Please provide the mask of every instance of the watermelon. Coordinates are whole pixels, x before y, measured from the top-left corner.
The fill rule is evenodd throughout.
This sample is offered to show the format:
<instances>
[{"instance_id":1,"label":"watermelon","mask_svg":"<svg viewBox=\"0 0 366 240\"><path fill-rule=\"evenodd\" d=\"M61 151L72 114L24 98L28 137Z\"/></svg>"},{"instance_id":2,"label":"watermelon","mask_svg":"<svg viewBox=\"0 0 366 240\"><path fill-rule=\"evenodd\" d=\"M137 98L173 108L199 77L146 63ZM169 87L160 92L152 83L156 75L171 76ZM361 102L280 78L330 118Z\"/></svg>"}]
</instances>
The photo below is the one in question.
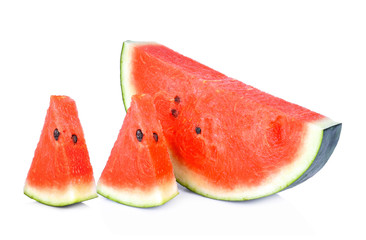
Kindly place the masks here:
<instances>
[{"instance_id":1,"label":"watermelon","mask_svg":"<svg viewBox=\"0 0 366 240\"><path fill-rule=\"evenodd\" d=\"M167 142L177 181L194 192L210 198L237 201L254 199L270 195L295 186L310 178L322 168L332 153L340 137L341 125L325 116L271 95L218 72L157 43L128 41L123 44L121 56L121 85L124 104L126 109L130 106L131 95L143 93L154 95L154 100Z\"/></svg>"},{"instance_id":2,"label":"watermelon","mask_svg":"<svg viewBox=\"0 0 366 240\"><path fill-rule=\"evenodd\" d=\"M50 96L50 103L41 135L26 180L24 188L24 193L31 198L46 205L57 206L64 206L83 201L97 197L95 182L87 148L75 101L66 96Z\"/></svg>"},{"instance_id":3,"label":"watermelon","mask_svg":"<svg viewBox=\"0 0 366 240\"><path fill-rule=\"evenodd\" d=\"M166 141L153 103L153 98L149 95L138 95L132 97L132 101L131 106L128 110L122 126L109 158L98 182L97 189L98 193L110 199L123 204L138 207L152 207L161 205L174 197L178 194L176 181L174 176L172 164L169 157Z\"/></svg>"}]
</instances>

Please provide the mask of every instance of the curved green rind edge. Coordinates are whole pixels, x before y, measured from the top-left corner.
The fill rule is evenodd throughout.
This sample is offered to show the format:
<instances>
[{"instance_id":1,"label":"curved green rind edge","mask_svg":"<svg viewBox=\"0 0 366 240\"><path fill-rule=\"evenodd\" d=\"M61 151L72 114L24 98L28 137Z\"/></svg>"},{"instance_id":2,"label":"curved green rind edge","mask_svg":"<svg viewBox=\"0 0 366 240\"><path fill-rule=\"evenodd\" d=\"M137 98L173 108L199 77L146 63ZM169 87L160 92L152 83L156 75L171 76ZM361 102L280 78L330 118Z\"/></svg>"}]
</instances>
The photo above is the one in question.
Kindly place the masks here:
<instances>
[{"instance_id":1,"label":"curved green rind edge","mask_svg":"<svg viewBox=\"0 0 366 240\"><path fill-rule=\"evenodd\" d=\"M321 145L314 160L313 159L312 163L306 171L297 179L293 182L287 187L284 190L291 188L305 181L315 175L327 162L334 150L338 142L340 135L342 127L342 123L340 123L333 126L327 128L323 130L323 136L322 140Z\"/></svg>"},{"instance_id":2,"label":"curved green rind edge","mask_svg":"<svg viewBox=\"0 0 366 240\"><path fill-rule=\"evenodd\" d=\"M284 186L271 193L253 198L225 198L205 193L202 192L193 186L185 182L180 179L176 179L178 183L190 190L205 197L218 200L233 201L243 201L252 200L269 196L279 192L293 187L305 181L315 175L326 163L330 157L334 150L338 142L340 135L342 124L340 123L323 130L322 142L321 143L317 153L312 162L306 170L296 179Z\"/></svg>"},{"instance_id":3,"label":"curved green rind edge","mask_svg":"<svg viewBox=\"0 0 366 240\"><path fill-rule=\"evenodd\" d=\"M53 202L47 201L40 199L36 196L29 193L25 190L24 189L24 194L30 198L36 201L49 206L57 207L61 207L70 205L85 201L96 198L99 196L96 194L90 195L89 197L83 198L78 198L73 201L67 202Z\"/></svg>"},{"instance_id":4,"label":"curved green rind edge","mask_svg":"<svg viewBox=\"0 0 366 240\"><path fill-rule=\"evenodd\" d=\"M214 195L209 194L202 192L193 186L185 182L180 179L177 178L176 181L181 185L184 187L185 187L191 191L200 195L211 199L229 201L243 201L252 200L256 198L249 198L251 199L245 198L227 198L221 197ZM265 197L271 195L272 195L272 193L270 194L258 197L259 198Z\"/></svg>"},{"instance_id":5,"label":"curved green rind edge","mask_svg":"<svg viewBox=\"0 0 366 240\"><path fill-rule=\"evenodd\" d=\"M107 194L106 194L99 190L97 190L97 193L108 199L121 204L133 207L144 208L148 208L157 207L162 205L169 201L175 197L180 193L178 192L177 192L169 197L165 199L163 199L160 203L152 204L140 205L129 202L126 202L119 199L117 199Z\"/></svg>"},{"instance_id":6,"label":"curved green rind edge","mask_svg":"<svg viewBox=\"0 0 366 240\"><path fill-rule=\"evenodd\" d=\"M125 98L126 96L124 95L126 95L123 83L123 79L122 75L123 71L123 54L125 46L127 41L123 43L121 52L120 61L120 82L122 93L122 98L125 110L126 112L128 108L127 107Z\"/></svg>"}]
</instances>

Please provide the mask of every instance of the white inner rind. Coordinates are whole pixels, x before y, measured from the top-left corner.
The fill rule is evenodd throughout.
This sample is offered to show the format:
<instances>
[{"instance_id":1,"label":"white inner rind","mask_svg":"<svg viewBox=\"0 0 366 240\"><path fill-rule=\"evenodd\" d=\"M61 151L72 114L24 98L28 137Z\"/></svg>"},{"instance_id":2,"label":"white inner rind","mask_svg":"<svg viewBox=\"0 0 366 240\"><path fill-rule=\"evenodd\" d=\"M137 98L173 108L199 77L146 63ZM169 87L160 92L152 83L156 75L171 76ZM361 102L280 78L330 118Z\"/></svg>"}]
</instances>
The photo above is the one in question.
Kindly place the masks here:
<instances>
[{"instance_id":1,"label":"white inner rind","mask_svg":"<svg viewBox=\"0 0 366 240\"><path fill-rule=\"evenodd\" d=\"M174 177L170 180L163 184L154 187L148 190L144 190L137 188L120 188L109 186L103 183L100 179L97 186L98 193L114 201L127 205L139 207L149 207L158 206L163 204L174 197L178 194L177 184Z\"/></svg>"},{"instance_id":2,"label":"white inner rind","mask_svg":"<svg viewBox=\"0 0 366 240\"><path fill-rule=\"evenodd\" d=\"M61 190L56 188L44 188L34 187L27 183L25 185L24 189L24 193L28 196L42 203L54 206L62 206L69 205L75 203L80 202L97 197L96 187L94 181L93 183L76 185L70 185L64 189Z\"/></svg>"},{"instance_id":3,"label":"white inner rind","mask_svg":"<svg viewBox=\"0 0 366 240\"><path fill-rule=\"evenodd\" d=\"M175 175L177 179L182 185L186 186L192 190L205 196L217 199L228 200L245 200L254 199L273 194L284 189L301 176L310 166L314 160L322 142L324 128L325 129L338 123L326 118L324 119L307 124L303 139L302 144L292 163L279 169L279 171L272 174L259 185L250 187L246 186L236 186L232 189L222 188L214 184L211 184L208 179L190 170L179 162L172 154L170 154L172 161Z\"/></svg>"},{"instance_id":4,"label":"white inner rind","mask_svg":"<svg viewBox=\"0 0 366 240\"><path fill-rule=\"evenodd\" d=\"M135 88L132 83L133 81L131 74L131 66L132 64L130 60L133 59L133 55L132 57L134 47L138 45L143 45L150 44L148 45L157 44L153 42L141 42L129 41L125 41L123 45L122 53L121 58L121 77L121 83L123 94L123 100L126 108L126 112L130 106L132 97L136 92Z\"/></svg>"}]
</instances>

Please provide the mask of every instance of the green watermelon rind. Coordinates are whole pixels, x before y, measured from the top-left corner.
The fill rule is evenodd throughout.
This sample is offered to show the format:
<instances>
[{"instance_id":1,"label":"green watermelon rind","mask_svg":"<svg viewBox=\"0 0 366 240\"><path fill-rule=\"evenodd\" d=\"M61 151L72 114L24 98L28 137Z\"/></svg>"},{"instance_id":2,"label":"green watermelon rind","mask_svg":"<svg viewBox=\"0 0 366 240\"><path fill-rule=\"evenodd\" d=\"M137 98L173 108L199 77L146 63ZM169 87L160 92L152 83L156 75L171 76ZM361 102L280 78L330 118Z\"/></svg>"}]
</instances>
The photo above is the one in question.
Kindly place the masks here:
<instances>
[{"instance_id":1,"label":"green watermelon rind","mask_svg":"<svg viewBox=\"0 0 366 240\"><path fill-rule=\"evenodd\" d=\"M175 197L179 194L178 192L168 198L163 199L160 203L154 204L152 204L138 205L130 202L122 201L116 198L111 197L111 196L100 191L97 191L100 195L108 199L121 204L133 207L144 208L148 208L157 207L163 205L174 198Z\"/></svg>"},{"instance_id":2,"label":"green watermelon rind","mask_svg":"<svg viewBox=\"0 0 366 240\"><path fill-rule=\"evenodd\" d=\"M98 197L98 195L96 193L89 196L88 197L76 198L74 200L70 201L66 201L58 202L48 201L40 198L34 194L31 194L25 187L24 192L24 194L30 198L36 201L49 206L58 207L62 207L78 203L93 199Z\"/></svg>"},{"instance_id":3,"label":"green watermelon rind","mask_svg":"<svg viewBox=\"0 0 366 240\"><path fill-rule=\"evenodd\" d=\"M111 196L111 194L104 193L101 189L100 191L100 186L98 186L97 189L97 193L106 198L115 202L125 205L133 207L144 208L148 208L157 207L163 205L178 195L179 193L178 191L168 197L162 199L162 201L152 204L151 203L141 204L136 204L132 202L126 201L124 201L118 198Z\"/></svg>"},{"instance_id":4,"label":"green watermelon rind","mask_svg":"<svg viewBox=\"0 0 366 240\"><path fill-rule=\"evenodd\" d=\"M327 126L323 128L322 135L322 139L321 144L318 150L316 155L311 164L298 178L285 188L283 190L293 187L305 181L313 176L325 165L332 154L334 150L338 143L340 136L342 127L342 123L331 122Z\"/></svg>"},{"instance_id":5,"label":"green watermelon rind","mask_svg":"<svg viewBox=\"0 0 366 240\"><path fill-rule=\"evenodd\" d=\"M126 43L124 41L122 48L120 60L120 81L122 92L122 98L125 110L127 111L128 108L126 104L126 91L123 80L123 69L122 71L123 63L123 53L127 51L123 51L125 50Z\"/></svg>"}]
</instances>

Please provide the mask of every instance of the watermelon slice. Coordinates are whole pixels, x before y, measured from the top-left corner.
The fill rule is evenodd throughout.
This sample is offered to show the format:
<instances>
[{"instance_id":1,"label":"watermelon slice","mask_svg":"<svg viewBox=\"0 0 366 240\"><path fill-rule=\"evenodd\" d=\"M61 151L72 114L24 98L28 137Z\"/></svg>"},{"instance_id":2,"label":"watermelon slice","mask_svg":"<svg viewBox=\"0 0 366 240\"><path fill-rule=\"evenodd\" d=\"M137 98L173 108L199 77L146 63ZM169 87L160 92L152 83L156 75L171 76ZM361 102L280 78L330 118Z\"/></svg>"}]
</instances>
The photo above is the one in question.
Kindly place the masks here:
<instances>
[{"instance_id":1,"label":"watermelon slice","mask_svg":"<svg viewBox=\"0 0 366 240\"><path fill-rule=\"evenodd\" d=\"M110 199L123 204L138 207L152 207L161 205L174 197L178 194L176 181L174 176L172 164L170 161L165 138L154 106L152 97L149 95L132 96L132 104L128 111L117 139L111 152L110 156L98 182L97 189L98 193Z\"/></svg>"},{"instance_id":2,"label":"watermelon slice","mask_svg":"<svg viewBox=\"0 0 366 240\"><path fill-rule=\"evenodd\" d=\"M89 156L81 124L79 120L75 101L66 96L50 96L50 103L43 128L30 169L27 176L24 189L24 193L31 198L48 205L55 206L64 206L83 201L97 197L97 195L92 167L90 163Z\"/></svg>"},{"instance_id":3,"label":"watermelon slice","mask_svg":"<svg viewBox=\"0 0 366 240\"><path fill-rule=\"evenodd\" d=\"M146 42L134 42L128 41L123 44L121 59L121 83L123 99L126 109L130 106L130 97L137 93L146 93L154 95L159 117L167 140L176 178L178 182L195 192L211 198L236 201L253 199L263 197L297 185L311 177L323 167L334 150L340 135L341 125L324 116L266 93L222 74L159 44ZM157 93L162 90L167 93Z\"/></svg>"}]
</instances>

